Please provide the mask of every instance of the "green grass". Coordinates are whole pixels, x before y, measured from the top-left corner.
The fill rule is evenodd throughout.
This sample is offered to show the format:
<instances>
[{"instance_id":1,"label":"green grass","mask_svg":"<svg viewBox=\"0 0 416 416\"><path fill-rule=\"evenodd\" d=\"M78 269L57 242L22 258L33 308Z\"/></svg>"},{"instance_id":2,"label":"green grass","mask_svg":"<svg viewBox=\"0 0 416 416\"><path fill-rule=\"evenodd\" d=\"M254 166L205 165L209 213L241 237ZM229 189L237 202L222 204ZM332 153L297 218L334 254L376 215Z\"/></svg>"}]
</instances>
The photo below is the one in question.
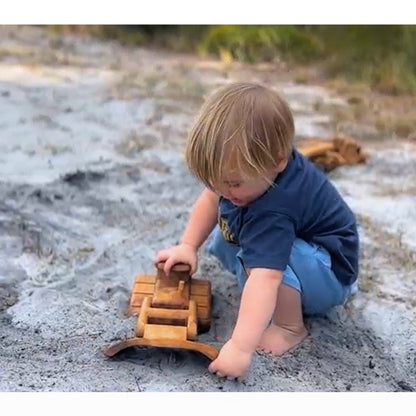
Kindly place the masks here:
<instances>
[{"instance_id":1,"label":"green grass","mask_svg":"<svg viewBox=\"0 0 416 416\"><path fill-rule=\"evenodd\" d=\"M128 26L112 25L103 26L91 25L53 26L54 31L74 31L116 40L125 44L163 47L176 52L188 52L214 56L227 61L253 62L276 61L282 60L293 64L320 64L326 77L337 78L342 77L349 81L366 83L374 90L389 94L416 93L416 25L410 25L132 25ZM303 82L308 81L305 74Z\"/></svg>"},{"instance_id":2,"label":"green grass","mask_svg":"<svg viewBox=\"0 0 416 416\"><path fill-rule=\"evenodd\" d=\"M416 26L404 25L355 25L331 26L327 25L305 26L293 26L289 25L271 26L247 25L245 26L218 26L210 27L200 42L199 50L205 53L210 53L220 57L226 50L235 60L248 62L269 61L279 59L300 64L321 62L326 76L335 78L341 76L348 80L366 83L376 90L389 94L416 93Z\"/></svg>"},{"instance_id":3,"label":"green grass","mask_svg":"<svg viewBox=\"0 0 416 416\"><path fill-rule=\"evenodd\" d=\"M199 49L202 53L210 53L218 56L226 50L237 61L255 62L262 61L273 61L276 59L283 58L303 62L316 59L322 55L322 47L316 38L308 34L293 26L287 25L280 26L260 25L239 25L237 26L218 26L210 28L201 41Z\"/></svg>"},{"instance_id":4,"label":"green grass","mask_svg":"<svg viewBox=\"0 0 416 416\"><path fill-rule=\"evenodd\" d=\"M328 75L332 77L342 75L347 79L356 80L367 83L376 90L391 94L412 93L416 91L416 26L402 25L352 25L350 26L318 26L308 28L309 32L318 37L324 45L325 67Z\"/></svg>"}]
</instances>

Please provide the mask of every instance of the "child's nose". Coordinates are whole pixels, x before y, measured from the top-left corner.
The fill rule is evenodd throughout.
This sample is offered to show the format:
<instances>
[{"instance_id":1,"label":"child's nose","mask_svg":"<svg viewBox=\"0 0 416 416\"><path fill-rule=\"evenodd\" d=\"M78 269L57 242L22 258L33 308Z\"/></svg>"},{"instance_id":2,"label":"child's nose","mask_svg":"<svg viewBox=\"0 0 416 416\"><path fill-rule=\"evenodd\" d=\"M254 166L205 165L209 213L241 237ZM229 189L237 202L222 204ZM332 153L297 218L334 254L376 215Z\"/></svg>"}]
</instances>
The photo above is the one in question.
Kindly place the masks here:
<instances>
[{"instance_id":1,"label":"child's nose","mask_svg":"<svg viewBox=\"0 0 416 416\"><path fill-rule=\"evenodd\" d=\"M226 190L225 188L224 195L227 199L233 199L234 195L233 197L233 193L231 189L231 188L227 188Z\"/></svg>"},{"instance_id":2,"label":"child's nose","mask_svg":"<svg viewBox=\"0 0 416 416\"><path fill-rule=\"evenodd\" d=\"M231 194L229 187L225 186L222 186L222 187L218 189L219 193L224 197L230 200Z\"/></svg>"}]
</instances>

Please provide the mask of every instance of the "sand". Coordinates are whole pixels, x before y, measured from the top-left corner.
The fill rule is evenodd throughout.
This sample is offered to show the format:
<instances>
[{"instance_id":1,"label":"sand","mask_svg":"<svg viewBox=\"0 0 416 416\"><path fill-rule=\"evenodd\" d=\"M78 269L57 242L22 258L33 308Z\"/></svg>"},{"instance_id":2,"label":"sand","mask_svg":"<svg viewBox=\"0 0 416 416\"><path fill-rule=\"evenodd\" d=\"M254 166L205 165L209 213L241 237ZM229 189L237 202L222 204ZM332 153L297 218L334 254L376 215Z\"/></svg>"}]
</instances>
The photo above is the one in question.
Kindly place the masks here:
<instances>
[{"instance_id":1,"label":"sand","mask_svg":"<svg viewBox=\"0 0 416 416\"><path fill-rule=\"evenodd\" d=\"M345 100L322 87L295 84L287 70L269 65L224 64L214 60L147 49L123 47L115 43L48 33L42 27L0 27L0 346L0 392L318 392L377 391L416 391L416 298L416 195L416 144L386 137L364 143L371 156L368 164L339 168L328 175L357 215L362 242L361 271L358 293L343 307L336 308L325 317L307 319L310 335L299 347L279 358L256 352L247 379L241 383L216 378L207 371L208 361L204 356L184 350L131 348L108 360L101 351L105 345L133 335L136 318L124 315L135 275L154 272L152 261L157 251L178 241L201 186L188 172L182 156L187 131L206 93L215 87L234 80L260 81L282 90L295 112L297 137L330 136L335 132L330 113L317 109L349 105ZM238 312L239 293L233 277L202 249L197 276L212 280L213 304L213 328L199 339L221 347L230 335Z\"/></svg>"}]
</instances>

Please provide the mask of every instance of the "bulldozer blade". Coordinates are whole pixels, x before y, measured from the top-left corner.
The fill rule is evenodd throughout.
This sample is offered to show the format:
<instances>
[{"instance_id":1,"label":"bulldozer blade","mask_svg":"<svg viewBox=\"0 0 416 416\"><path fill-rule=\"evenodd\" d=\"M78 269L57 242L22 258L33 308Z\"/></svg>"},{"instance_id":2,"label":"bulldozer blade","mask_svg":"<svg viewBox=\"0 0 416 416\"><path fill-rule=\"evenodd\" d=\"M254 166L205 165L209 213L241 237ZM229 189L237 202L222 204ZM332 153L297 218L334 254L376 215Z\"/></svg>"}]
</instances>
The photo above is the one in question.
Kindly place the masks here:
<instances>
[{"instance_id":1,"label":"bulldozer blade","mask_svg":"<svg viewBox=\"0 0 416 416\"><path fill-rule=\"evenodd\" d=\"M168 348L184 349L196 351L204 355L211 360L215 360L219 353L218 349L211 345L199 342L185 340L165 339L148 339L140 337L134 337L114 344L104 348L103 352L106 356L111 357L126 348L134 346L146 346Z\"/></svg>"}]
</instances>

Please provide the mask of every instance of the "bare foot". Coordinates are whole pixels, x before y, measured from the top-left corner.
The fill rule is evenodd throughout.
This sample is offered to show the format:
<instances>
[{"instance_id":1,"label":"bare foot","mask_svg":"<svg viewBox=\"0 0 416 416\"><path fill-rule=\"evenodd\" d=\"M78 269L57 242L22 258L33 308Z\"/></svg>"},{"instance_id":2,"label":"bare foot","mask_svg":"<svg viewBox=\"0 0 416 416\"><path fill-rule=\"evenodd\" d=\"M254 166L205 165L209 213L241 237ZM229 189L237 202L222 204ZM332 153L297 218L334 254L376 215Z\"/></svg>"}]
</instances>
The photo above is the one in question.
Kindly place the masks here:
<instances>
[{"instance_id":1,"label":"bare foot","mask_svg":"<svg viewBox=\"0 0 416 416\"><path fill-rule=\"evenodd\" d=\"M258 347L260 349L275 355L282 355L289 350L300 343L309 334L304 326L294 329L288 329L280 327L272 323L268 328L266 328L263 334Z\"/></svg>"}]
</instances>

